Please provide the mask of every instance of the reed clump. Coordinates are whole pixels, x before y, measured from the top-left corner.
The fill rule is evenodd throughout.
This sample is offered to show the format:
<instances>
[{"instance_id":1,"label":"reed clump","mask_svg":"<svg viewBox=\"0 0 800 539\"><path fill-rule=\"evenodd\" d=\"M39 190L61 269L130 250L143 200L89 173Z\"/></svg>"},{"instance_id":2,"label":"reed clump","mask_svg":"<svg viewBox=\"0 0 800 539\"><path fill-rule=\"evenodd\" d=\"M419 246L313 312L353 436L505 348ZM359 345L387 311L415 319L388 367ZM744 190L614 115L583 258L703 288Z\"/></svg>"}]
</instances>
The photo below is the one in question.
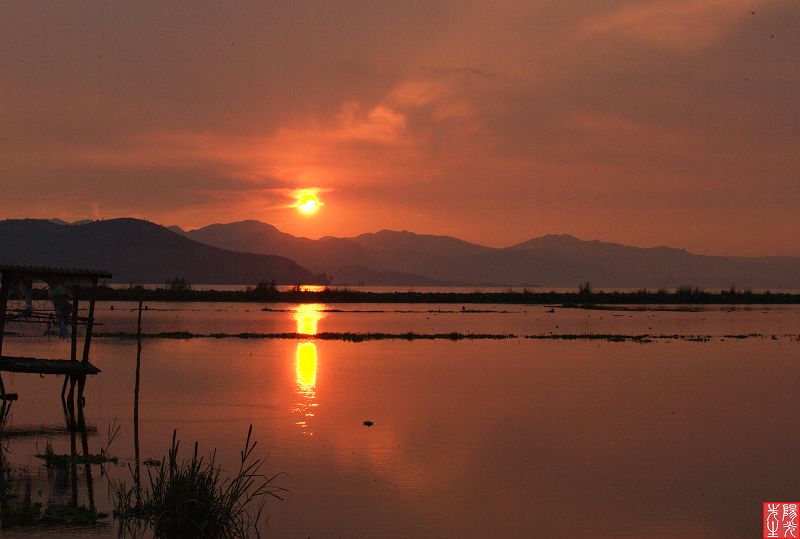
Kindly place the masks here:
<instances>
[{"instance_id":1,"label":"reed clump","mask_svg":"<svg viewBox=\"0 0 800 539\"><path fill-rule=\"evenodd\" d=\"M113 513L123 533L148 528L158 538L234 538L258 536L258 529L267 496L282 500L281 493L285 490L273 484L277 475L267 477L259 472L264 460L252 456L257 443L252 441L252 425L248 431L244 448L240 454L240 465L236 474L229 478L223 478L220 466L215 463L215 451L208 460L199 455L197 442L190 459L179 459L180 444L174 431L168 457L152 470L148 470L149 484L145 487L135 484L130 488L124 483L115 483L114 488L115 508Z\"/></svg>"},{"instance_id":2,"label":"reed clump","mask_svg":"<svg viewBox=\"0 0 800 539\"><path fill-rule=\"evenodd\" d=\"M104 449L98 454L76 455L56 453L48 440L44 453L38 453L34 455L38 459L42 460L45 466L52 469L66 469L72 464L93 464L98 465L110 463L117 464L119 458L109 455Z\"/></svg>"}]
</instances>

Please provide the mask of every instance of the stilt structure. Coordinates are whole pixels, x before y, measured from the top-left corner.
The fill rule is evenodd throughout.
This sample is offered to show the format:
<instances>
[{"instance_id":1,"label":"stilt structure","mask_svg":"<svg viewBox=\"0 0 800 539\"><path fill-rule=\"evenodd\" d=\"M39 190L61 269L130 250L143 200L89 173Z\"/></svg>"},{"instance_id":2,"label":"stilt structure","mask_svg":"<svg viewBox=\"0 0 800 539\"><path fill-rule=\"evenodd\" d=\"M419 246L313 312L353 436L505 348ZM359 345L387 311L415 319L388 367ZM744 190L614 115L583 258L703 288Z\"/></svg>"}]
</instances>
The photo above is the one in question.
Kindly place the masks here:
<instances>
[{"instance_id":1,"label":"stilt structure","mask_svg":"<svg viewBox=\"0 0 800 539\"><path fill-rule=\"evenodd\" d=\"M78 387L78 404L82 404L86 376L96 374L101 371L89 362L89 356L94 319L95 295L98 279L112 277L109 272L94 270L5 265L0 266L0 402L17 400L17 394L6 393L2 378L2 372L33 373L43 375L65 375L62 391L62 403L69 385L68 404L73 409L73 400L76 384ZM70 359L51 359L3 355L3 344L6 322L8 318L8 302L11 289L30 290L33 282L47 282L49 298L53 301L54 315L46 318L60 323L62 337L70 337ZM14 313L14 319L22 322L26 321L41 322L43 313L34 313L29 310ZM82 353L78 354L78 323L86 324ZM88 312L86 317L79 317L79 305L82 292L88 301Z\"/></svg>"}]
</instances>

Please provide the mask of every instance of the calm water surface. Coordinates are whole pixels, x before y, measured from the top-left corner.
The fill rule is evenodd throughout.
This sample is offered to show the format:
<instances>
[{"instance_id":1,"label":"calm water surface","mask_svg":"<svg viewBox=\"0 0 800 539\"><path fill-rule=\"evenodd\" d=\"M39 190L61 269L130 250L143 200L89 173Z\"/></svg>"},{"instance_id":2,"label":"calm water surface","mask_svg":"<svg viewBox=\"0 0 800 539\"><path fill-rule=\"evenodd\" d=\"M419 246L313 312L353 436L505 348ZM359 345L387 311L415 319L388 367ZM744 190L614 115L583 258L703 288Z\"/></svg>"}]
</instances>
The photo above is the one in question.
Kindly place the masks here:
<instances>
[{"instance_id":1,"label":"calm water surface","mask_svg":"<svg viewBox=\"0 0 800 539\"><path fill-rule=\"evenodd\" d=\"M723 335L756 333L765 337L688 342L680 339L643 344L596 341L378 341L359 343L305 340L243 340L239 339L145 340L143 352L139 426L142 458L164 456L175 428L186 447L198 440L201 452L214 449L226 470L234 469L248 426L252 423L266 472L282 472L278 483L289 491L284 502L269 501L266 533L283 537L383 537L387 536L668 538L679 537L758 537L762 501L796 499L800 489L797 448L800 443L796 401L800 372L800 307L709 309L698 312L548 310L539 306L465 306L496 312L462 313L459 305L337 305L351 312L317 313L315 307L269 306L278 311L262 311L258 304L164 304L150 304L144 315L144 331L239 332L402 332L593 333ZM8 388L21 394L4 429L4 455L25 495L46 505L65 503L71 493L64 477L47 469L33 456L51 442L58 453L69 451L69 436L43 432L42 426L64 425L60 402L60 378L3 374ZM123 430L109 450L123 459L122 465L94 469L92 490L99 509L109 511L108 478L129 478L127 464L132 454L132 418L135 342L96 338L91 357L103 373L88 381L86 417L95 430L88 439L93 452L106 444L110 422L116 418ZM27 338L9 338L3 353L63 357L68 345L25 328ZM132 303L100 304L97 331L131 331L136 326ZM61 534L116 536L111 520L106 528L2 530L2 536ZM86 503L89 485L80 475L80 501Z\"/></svg>"}]
</instances>

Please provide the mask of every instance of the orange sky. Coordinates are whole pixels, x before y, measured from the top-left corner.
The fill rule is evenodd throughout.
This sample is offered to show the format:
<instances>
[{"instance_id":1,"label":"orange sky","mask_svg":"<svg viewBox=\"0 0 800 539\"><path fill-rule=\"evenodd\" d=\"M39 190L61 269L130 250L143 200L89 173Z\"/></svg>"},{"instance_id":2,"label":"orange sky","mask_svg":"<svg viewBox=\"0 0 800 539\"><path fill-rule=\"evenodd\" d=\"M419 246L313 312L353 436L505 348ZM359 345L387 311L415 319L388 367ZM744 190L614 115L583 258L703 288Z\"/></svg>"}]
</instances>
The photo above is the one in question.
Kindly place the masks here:
<instances>
[{"instance_id":1,"label":"orange sky","mask_svg":"<svg viewBox=\"0 0 800 539\"><path fill-rule=\"evenodd\" d=\"M794 0L700 0L444 2L58 2L19 1L0 3L0 217L110 218L129 215L190 228L216 222L258 219L300 236L350 235L387 228L450 235L493 246L505 246L550 232L645 246L664 244L712 254L800 254L795 232L800 229L800 4ZM295 189L317 189L325 205L314 217L304 217L288 207Z\"/></svg>"}]
</instances>

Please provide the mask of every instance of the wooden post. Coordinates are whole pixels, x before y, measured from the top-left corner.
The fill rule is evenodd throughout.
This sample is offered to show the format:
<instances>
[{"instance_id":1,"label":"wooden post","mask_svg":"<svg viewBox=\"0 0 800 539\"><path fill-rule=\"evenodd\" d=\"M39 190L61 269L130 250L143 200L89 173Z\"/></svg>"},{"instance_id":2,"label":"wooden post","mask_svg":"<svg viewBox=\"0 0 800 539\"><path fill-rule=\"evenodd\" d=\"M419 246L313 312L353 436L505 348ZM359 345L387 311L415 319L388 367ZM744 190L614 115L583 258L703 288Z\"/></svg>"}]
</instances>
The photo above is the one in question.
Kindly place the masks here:
<instances>
[{"instance_id":1,"label":"wooden post","mask_svg":"<svg viewBox=\"0 0 800 539\"><path fill-rule=\"evenodd\" d=\"M78 291L78 287L73 287L72 315L71 318L71 360L76 362L77 356L77 332L78 310L79 306Z\"/></svg>"},{"instance_id":2,"label":"wooden post","mask_svg":"<svg viewBox=\"0 0 800 539\"><path fill-rule=\"evenodd\" d=\"M0 359L2 356L2 351L5 327L8 295L8 284L6 275L4 272L0 281L0 355ZM6 395L1 373L0 376L0 395Z\"/></svg>"},{"instance_id":3,"label":"wooden post","mask_svg":"<svg viewBox=\"0 0 800 539\"><path fill-rule=\"evenodd\" d=\"M77 402L80 407L84 406L85 404L84 391L85 387L86 375L81 373L78 377L78 384Z\"/></svg>"},{"instance_id":4,"label":"wooden post","mask_svg":"<svg viewBox=\"0 0 800 539\"><path fill-rule=\"evenodd\" d=\"M65 396L67 385L70 379L70 375L66 374L65 373L65 377L61 392L61 397L62 403L66 408L65 397Z\"/></svg>"},{"instance_id":5,"label":"wooden post","mask_svg":"<svg viewBox=\"0 0 800 539\"><path fill-rule=\"evenodd\" d=\"M74 411L74 399L76 379L75 375L71 374L68 375L69 385L69 392L67 398L67 403L68 407L72 407Z\"/></svg>"},{"instance_id":6,"label":"wooden post","mask_svg":"<svg viewBox=\"0 0 800 539\"><path fill-rule=\"evenodd\" d=\"M95 511L95 503L93 487L93 482L88 441L88 436L83 406L80 402L78 405L78 430L80 430L82 454L86 458L85 467L85 474L89 507L91 511Z\"/></svg>"},{"instance_id":7,"label":"wooden post","mask_svg":"<svg viewBox=\"0 0 800 539\"><path fill-rule=\"evenodd\" d=\"M6 277L4 273L0 279L0 352L0 356L2 356L2 350L6 317L8 294L8 285Z\"/></svg>"},{"instance_id":8,"label":"wooden post","mask_svg":"<svg viewBox=\"0 0 800 539\"><path fill-rule=\"evenodd\" d=\"M138 419L139 401L140 377L141 339L142 300L139 300L138 305L137 332L137 348L134 395L134 412L133 416L134 430L135 473L134 477L135 481L137 506L138 509L141 505L141 487L140 464Z\"/></svg>"},{"instance_id":9,"label":"wooden post","mask_svg":"<svg viewBox=\"0 0 800 539\"><path fill-rule=\"evenodd\" d=\"M78 294L78 287L73 287L72 311L71 316L71 353L70 358L73 362L77 360L77 327L79 303ZM75 375L69 375L70 379L69 404L73 403L76 379Z\"/></svg>"},{"instance_id":10,"label":"wooden post","mask_svg":"<svg viewBox=\"0 0 800 539\"><path fill-rule=\"evenodd\" d=\"M88 364L90 347L91 342L95 302L95 289L98 281L94 277L89 293L89 306L88 310L82 359L81 363L84 365ZM85 403L84 393L86 376L82 373L78 380L78 405L82 407ZM78 292L76 286L75 297L75 301L76 307L78 302L77 296ZM73 313L77 313L77 308L75 308Z\"/></svg>"},{"instance_id":11,"label":"wooden post","mask_svg":"<svg viewBox=\"0 0 800 539\"><path fill-rule=\"evenodd\" d=\"M71 490L71 507L77 507L78 495L77 472L77 442L76 440L77 424L75 417L75 410L73 406L70 406L69 414L70 413L69 421L70 425L70 453L71 461L69 466Z\"/></svg>"},{"instance_id":12,"label":"wooden post","mask_svg":"<svg viewBox=\"0 0 800 539\"><path fill-rule=\"evenodd\" d=\"M84 364L89 362L89 354L92 335L94 317L95 301L95 296L97 284L97 278L92 279L92 286L89 292L89 303L86 326L82 361Z\"/></svg>"}]
</instances>

